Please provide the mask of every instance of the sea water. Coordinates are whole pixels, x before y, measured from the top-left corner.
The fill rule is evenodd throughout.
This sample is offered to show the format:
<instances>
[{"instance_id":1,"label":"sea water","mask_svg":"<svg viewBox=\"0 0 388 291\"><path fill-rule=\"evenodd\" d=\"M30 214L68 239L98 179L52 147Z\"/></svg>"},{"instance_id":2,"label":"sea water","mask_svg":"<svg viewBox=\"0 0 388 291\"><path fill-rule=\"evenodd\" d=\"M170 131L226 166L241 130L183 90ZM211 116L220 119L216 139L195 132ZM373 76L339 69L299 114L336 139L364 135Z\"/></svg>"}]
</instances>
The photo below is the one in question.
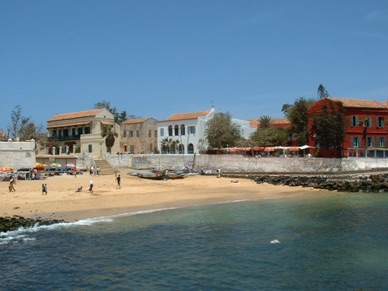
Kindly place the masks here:
<instances>
[{"instance_id":1,"label":"sea water","mask_svg":"<svg viewBox=\"0 0 388 291\"><path fill-rule=\"evenodd\" d=\"M154 210L42 227L20 230L0 235L0 253L1 265L0 290L7 290L388 290L388 195L384 193L335 193L324 195L312 192L310 196L252 201L242 201L194 207Z\"/></svg>"}]
</instances>

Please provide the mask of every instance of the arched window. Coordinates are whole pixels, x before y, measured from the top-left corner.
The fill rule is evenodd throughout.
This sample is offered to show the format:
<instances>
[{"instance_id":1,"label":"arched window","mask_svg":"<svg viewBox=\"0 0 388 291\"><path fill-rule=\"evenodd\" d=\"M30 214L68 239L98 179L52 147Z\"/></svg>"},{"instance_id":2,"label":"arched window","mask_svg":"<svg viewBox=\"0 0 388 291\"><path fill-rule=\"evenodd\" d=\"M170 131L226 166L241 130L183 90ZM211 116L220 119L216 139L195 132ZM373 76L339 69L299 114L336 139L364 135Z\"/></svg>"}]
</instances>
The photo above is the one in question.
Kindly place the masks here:
<instances>
[{"instance_id":1,"label":"arched window","mask_svg":"<svg viewBox=\"0 0 388 291\"><path fill-rule=\"evenodd\" d=\"M174 135L177 136L179 135L179 127L180 126L176 125L174 127Z\"/></svg>"},{"instance_id":2,"label":"arched window","mask_svg":"<svg viewBox=\"0 0 388 291\"><path fill-rule=\"evenodd\" d=\"M180 135L184 136L185 134L185 125L182 124L181 126Z\"/></svg>"},{"instance_id":3,"label":"arched window","mask_svg":"<svg viewBox=\"0 0 388 291\"><path fill-rule=\"evenodd\" d=\"M171 125L168 127L168 135L171 136L173 135L173 129Z\"/></svg>"},{"instance_id":4,"label":"arched window","mask_svg":"<svg viewBox=\"0 0 388 291\"><path fill-rule=\"evenodd\" d=\"M179 154L184 154L184 145L183 144L179 144L178 150L179 152Z\"/></svg>"},{"instance_id":5,"label":"arched window","mask_svg":"<svg viewBox=\"0 0 388 291\"><path fill-rule=\"evenodd\" d=\"M190 143L188 146L188 154L193 154L194 152L194 148L193 144Z\"/></svg>"}]
</instances>

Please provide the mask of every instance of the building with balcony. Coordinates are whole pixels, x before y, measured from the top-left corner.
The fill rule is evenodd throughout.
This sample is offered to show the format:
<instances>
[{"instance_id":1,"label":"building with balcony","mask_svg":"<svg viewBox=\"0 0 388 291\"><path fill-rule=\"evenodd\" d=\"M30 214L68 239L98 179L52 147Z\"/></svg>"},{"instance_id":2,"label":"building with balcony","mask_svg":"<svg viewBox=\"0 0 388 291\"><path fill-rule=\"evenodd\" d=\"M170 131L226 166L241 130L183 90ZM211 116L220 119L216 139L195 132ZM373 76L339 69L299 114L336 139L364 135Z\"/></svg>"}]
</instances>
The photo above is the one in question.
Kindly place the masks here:
<instances>
[{"instance_id":1,"label":"building with balcony","mask_svg":"<svg viewBox=\"0 0 388 291\"><path fill-rule=\"evenodd\" d=\"M120 153L143 153L148 154L157 152L157 125L158 121L152 118L137 118L133 119L128 119L121 123L121 134Z\"/></svg>"},{"instance_id":2,"label":"building with balcony","mask_svg":"<svg viewBox=\"0 0 388 291\"><path fill-rule=\"evenodd\" d=\"M46 154L58 155L82 153L90 153L96 159L104 159L107 153L118 152L120 147L119 136L120 127L114 121L114 115L106 109L95 109L91 110L70 113L58 114L49 119L47 123L48 137L49 142L46 150ZM109 133L114 134L116 141L112 147L106 147L105 140Z\"/></svg>"}]
</instances>

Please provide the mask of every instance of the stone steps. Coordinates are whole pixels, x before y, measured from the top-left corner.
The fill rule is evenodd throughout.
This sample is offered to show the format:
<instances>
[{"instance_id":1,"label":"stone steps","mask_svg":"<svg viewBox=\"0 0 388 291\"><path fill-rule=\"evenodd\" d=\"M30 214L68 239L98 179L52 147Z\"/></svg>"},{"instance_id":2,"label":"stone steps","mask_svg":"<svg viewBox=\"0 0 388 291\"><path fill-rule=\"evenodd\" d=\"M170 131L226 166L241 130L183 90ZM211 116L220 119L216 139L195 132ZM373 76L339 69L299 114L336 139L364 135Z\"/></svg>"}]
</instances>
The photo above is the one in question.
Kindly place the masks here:
<instances>
[{"instance_id":1,"label":"stone steps","mask_svg":"<svg viewBox=\"0 0 388 291\"><path fill-rule=\"evenodd\" d=\"M99 167L100 169L99 174L102 175L112 175L116 173L118 171L110 165L106 160L94 160L96 167Z\"/></svg>"}]
</instances>

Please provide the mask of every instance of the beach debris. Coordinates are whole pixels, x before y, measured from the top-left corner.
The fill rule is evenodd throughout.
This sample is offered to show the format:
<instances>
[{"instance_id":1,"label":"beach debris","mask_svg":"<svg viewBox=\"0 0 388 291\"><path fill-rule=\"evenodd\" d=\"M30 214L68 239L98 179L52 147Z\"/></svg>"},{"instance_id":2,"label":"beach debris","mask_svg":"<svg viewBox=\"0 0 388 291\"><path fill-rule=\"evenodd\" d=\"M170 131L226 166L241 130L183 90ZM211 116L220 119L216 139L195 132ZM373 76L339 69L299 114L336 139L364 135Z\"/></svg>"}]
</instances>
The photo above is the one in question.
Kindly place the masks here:
<instances>
[{"instance_id":1,"label":"beach debris","mask_svg":"<svg viewBox=\"0 0 388 291\"><path fill-rule=\"evenodd\" d=\"M276 239L271 241L270 240L270 244L279 244L280 242L280 241Z\"/></svg>"}]
</instances>

